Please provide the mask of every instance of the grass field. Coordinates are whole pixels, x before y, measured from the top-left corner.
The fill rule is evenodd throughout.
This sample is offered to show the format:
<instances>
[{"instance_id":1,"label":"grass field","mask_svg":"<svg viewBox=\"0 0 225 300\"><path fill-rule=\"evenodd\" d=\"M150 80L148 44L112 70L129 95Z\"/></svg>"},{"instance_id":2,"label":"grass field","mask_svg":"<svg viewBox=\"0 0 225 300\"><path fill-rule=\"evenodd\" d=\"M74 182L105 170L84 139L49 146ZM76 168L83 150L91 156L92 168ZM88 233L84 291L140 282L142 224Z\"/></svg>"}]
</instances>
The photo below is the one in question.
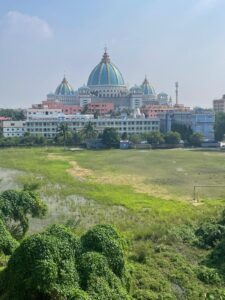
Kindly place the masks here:
<instances>
[{"instance_id":1,"label":"grass field","mask_svg":"<svg viewBox=\"0 0 225 300\"><path fill-rule=\"evenodd\" d=\"M65 151L60 148L47 148L13 149L0 149L0 180L12 173L14 184L21 184L32 180L40 182L40 191L49 208L48 216L41 220L35 219L31 220L30 233L39 231L44 227L54 222L72 224L78 232L82 232L94 224L99 223L111 223L117 226L130 241L129 253L135 272L134 293L135 299L204 299L199 296L200 291L209 290L214 287L206 286L198 280L195 271L200 261L206 256L207 252L183 243L176 233L188 234L187 228L193 228L205 219L218 215L224 207L224 200L225 188L217 189L206 188L198 191L200 203L193 202L193 185L223 185L225 177L225 153L175 149L176 150L138 151L134 150L126 151L117 150L101 151ZM137 263L142 254L146 257L146 264ZM9 179L11 188L13 179ZM156 251L160 247L165 250ZM165 297L157 298L159 294ZM19 171L16 178L15 171Z\"/></svg>"}]
</instances>

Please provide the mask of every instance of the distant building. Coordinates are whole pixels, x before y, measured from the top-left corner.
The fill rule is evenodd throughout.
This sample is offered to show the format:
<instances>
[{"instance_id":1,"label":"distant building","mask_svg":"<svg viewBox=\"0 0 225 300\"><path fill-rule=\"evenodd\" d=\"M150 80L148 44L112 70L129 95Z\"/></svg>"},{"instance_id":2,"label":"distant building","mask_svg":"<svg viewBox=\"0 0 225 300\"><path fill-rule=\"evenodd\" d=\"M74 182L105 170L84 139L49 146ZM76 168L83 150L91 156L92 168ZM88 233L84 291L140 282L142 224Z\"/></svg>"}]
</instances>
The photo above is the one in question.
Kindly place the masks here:
<instances>
[{"instance_id":1,"label":"distant building","mask_svg":"<svg viewBox=\"0 0 225 300\"><path fill-rule=\"evenodd\" d=\"M20 137L24 135L24 134L27 130L26 125L26 121L3 121L2 124L2 132L4 137Z\"/></svg>"},{"instance_id":2,"label":"distant building","mask_svg":"<svg viewBox=\"0 0 225 300\"><path fill-rule=\"evenodd\" d=\"M160 131L160 121L158 117L150 118L146 118L141 114L137 114L133 116L107 117L102 117L94 118L93 114L84 115L80 114L74 115L67 115L63 114L62 110L54 109L40 109L40 113L37 109L28 109L27 114L27 118L26 127L28 132L35 135L42 135L49 138L54 138L57 134L58 127L62 123L66 123L72 131L79 131L83 129L86 124L91 123L97 131L97 132L101 133L106 128L115 128L119 134L125 133L130 134L138 133L138 134L147 132L156 131Z\"/></svg>"},{"instance_id":3,"label":"distant building","mask_svg":"<svg viewBox=\"0 0 225 300\"><path fill-rule=\"evenodd\" d=\"M188 126L190 126L193 131L193 132L197 132L201 133L204 137L205 140L214 140L214 131L215 115L213 111L207 110L202 109L201 111L195 111L193 110L188 112L182 111L171 111L158 114L158 115L160 119L160 128L162 132L167 132L171 131L172 125L173 123L182 124Z\"/></svg>"},{"instance_id":4,"label":"distant building","mask_svg":"<svg viewBox=\"0 0 225 300\"><path fill-rule=\"evenodd\" d=\"M223 95L221 99L217 99L213 100L213 108L214 112L225 112L225 95Z\"/></svg>"},{"instance_id":5,"label":"distant building","mask_svg":"<svg viewBox=\"0 0 225 300\"><path fill-rule=\"evenodd\" d=\"M146 75L142 84L133 86L131 89L128 89L122 74L117 66L112 62L106 48L105 50L102 59L93 69L88 77L87 84L75 90L68 81L65 76L62 81L57 87L55 91L47 95L47 102L50 109L50 102L54 103L55 102L65 105L72 106L78 106L83 107L90 104L108 104L113 105L114 109L118 110L139 108L145 105L152 104L167 105L169 102L168 95L162 92L157 95L153 86L149 82Z\"/></svg>"}]
</instances>

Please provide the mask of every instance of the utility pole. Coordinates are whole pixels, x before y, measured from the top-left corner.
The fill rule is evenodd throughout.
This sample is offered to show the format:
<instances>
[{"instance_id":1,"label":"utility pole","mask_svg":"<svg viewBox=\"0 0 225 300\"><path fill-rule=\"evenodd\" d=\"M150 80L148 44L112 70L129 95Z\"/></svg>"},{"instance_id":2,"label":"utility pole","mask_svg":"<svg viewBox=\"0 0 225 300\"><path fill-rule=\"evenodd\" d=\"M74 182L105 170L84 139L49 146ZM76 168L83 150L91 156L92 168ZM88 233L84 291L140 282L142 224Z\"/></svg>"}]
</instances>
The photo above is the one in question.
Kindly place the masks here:
<instances>
[{"instance_id":1,"label":"utility pole","mask_svg":"<svg viewBox=\"0 0 225 300\"><path fill-rule=\"evenodd\" d=\"M177 82L175 82L175 86L176 100L176 105L178 105L178 93L179 83Z\"/></svg>"}]
</instances>

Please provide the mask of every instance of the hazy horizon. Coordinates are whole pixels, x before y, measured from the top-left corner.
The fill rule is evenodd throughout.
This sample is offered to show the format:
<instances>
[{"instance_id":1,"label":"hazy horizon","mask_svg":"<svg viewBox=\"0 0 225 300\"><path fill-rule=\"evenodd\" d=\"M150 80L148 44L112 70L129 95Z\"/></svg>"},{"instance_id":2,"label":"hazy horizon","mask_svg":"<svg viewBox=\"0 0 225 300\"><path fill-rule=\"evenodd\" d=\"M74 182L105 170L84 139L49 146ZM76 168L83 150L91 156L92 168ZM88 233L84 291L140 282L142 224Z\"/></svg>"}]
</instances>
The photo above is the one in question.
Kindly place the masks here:
<instances>
[{"instance_id":1,"label":"hazy horizon","mask_svg":"<svg viewBox=\"0 0 225 300\"><path fill-rule=\"evenodd\" d=\"M105 43L112 60L122 73L125 81L129 87L135 84L140 85L146 75L157 92L165 92L174 98L174 82L179 80L180 88L180 102L188 106L212 107L212 99L220 98L225 91L224 85L225 61L224 57L225 47L225 37L223 29L225 25L225 0L132 0L114 1L92 0L75 1L69 0L65 2L56 0L43 1L25 0L18 1L14 0L0 1L0 107L27 107L46 99L46 94L55 90L65 74L68 80L75 90L87 83L88 77L93 68L98 64L102 56Z\"/></svg>"}]
</instances>

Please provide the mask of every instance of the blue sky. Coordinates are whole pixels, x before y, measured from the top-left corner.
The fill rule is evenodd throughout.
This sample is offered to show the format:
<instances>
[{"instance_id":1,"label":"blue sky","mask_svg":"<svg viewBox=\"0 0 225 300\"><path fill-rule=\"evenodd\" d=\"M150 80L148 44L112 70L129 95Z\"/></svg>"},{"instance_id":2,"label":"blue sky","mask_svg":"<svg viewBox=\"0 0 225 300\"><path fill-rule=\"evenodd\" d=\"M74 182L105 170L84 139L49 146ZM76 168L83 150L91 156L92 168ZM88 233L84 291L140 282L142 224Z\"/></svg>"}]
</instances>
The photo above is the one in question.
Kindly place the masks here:
<instances>
[{"instance_id":1,"label":"blue sky","mask_svg":"<svg viewBox=\"0 0 225 300\"><path fill-rule=\"evenodd\" d=\"M141 84L146 74L157 92L165 91L174 98L174 81L180 81L180 101L189 106L197 105L205 107L211 107L213 98L219 98L225 91L225 0L86 0L6 0L0 0L0 107L26 107L44 100L48 92L53 91L61 80L65 71L69 81L75 89L87 82L88 77L91 71L101 58L104 46L106 43L112 60L119 68L123 75L126 82L130 87L135 84Z\"/></svg>"}]
</instances>

